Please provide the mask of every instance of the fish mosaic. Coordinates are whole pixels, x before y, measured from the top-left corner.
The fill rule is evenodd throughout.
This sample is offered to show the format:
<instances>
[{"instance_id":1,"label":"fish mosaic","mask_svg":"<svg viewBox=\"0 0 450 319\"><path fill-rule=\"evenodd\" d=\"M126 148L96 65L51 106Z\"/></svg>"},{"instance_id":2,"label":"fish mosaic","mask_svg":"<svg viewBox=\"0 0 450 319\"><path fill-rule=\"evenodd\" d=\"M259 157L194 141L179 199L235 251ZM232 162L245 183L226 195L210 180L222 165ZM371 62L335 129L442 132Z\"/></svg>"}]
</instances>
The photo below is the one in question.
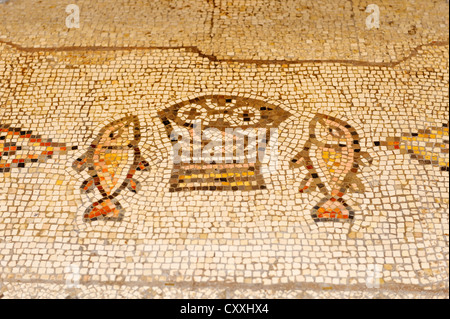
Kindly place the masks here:
<instances>
[{"instance_id":1,"label":"fish mosaic","mask_svg":"<svg viewBox=\"0 0 450 319\"><path fill-rule=\"evenodd\" d=\"M357 175L361 167L372 164L372 156L361 150L359 133L348 123L335 117L319 113L309 122L309 138L302 149L290 162L290 168L305 167L308 171L299 188L299 193L307 193L318 189L323 197L313 206L311 216L316 221L352 221L356 212L342 197L348 192L364 192L365 188ZM81 184L81 189L87 193L97 190L101 197L87 208L82 218L86 221L101 219L121 221L124 216L124 209L116 197L125 189L137 194L140 187L134 176L137 171L148 171L150 165L142 156L139 146L141 127L137 116L128 115L104 126L83 155L73 161L72 168L78 172L87 171L90 177ZM158 113L168 133L178 126L187 128L191 138L195 120L201 120L200 129L216 128L224 138L228 133L224 129L239 127L243 129L277 128L291 114L277 106L259 100L232 96L206 96L179 103ZM261 170L261 163L237 162L218 163L205 161L198 163L191 159L189 163L174 163L169 183L169 192L193 190L209 190L226 191L267 189ZM0 123L0 173L10 172L14 168L22 168L31 163L43 163L55 156L63 155L79 147L54 142L28 130ZM440 126L432 126L399 136L389 137L382 141L376 141L374 145L407 154L422 165L431 165L449 172L449 128L447 123ZM263 141L267 143L271 136L266 134ZM234 156L236 154L236 145L232 144ZM202 139L201 148L208 144ZM232 136L235 143L238 136ZM171 140L173 145L179 140ZM194 148L191 141L190 150ZM245 147L249 146L246 140Z\"/></svg>"},{"instance_id":2,"label":"fish mosaic","mask_svg":"<svg viewBox=\"0 0 450 319\"><path fill-rule=\"evenodd\" d=\"M140 124L137 116L126 116L110 123L101 129L98 135L91 144L85 153L79 158L75 160L72 166L78 173L86 169L88 173L91 177L82 183L81 189L88 193L97 189L101 196L99 200L90 205L86 210L83 217L85 221L90 221L101 219L121 221L124 215L124 209L116 197L125 189L135 193L139 192L140 184L133 177L137 171L149 171L149 163L142 158L138 144L141 138L140 129Z\"/></svg>"},{"instance_id":3,"label":"fish mosaic","mask_svg":"<svg viewBox=\"0 0 450 319\"><path fill-rule=\"evenodd\" d=\"M445 123L441 127L437 126L431 126L425 129L421 129L411 133L403 133L399 136L389 137L382 141L376 141L374 146L383 146L390 150L400 150L400 154L409 154L411 159L417 160L419 164L426 165L430 165L435 167L439 167L441 171L449 171L449 124Z\"/></svg>"},{"instance_id":4,"label":"fish mosaic","mask_svg":"<svg viewBox=\"0 0 450 319\"><path fill-rule=\"evenodd\" d=\"M355 212L353 208L346 203L343 197L347 191L358 192L365 192L365 187L357 176L360 166L371 165L372 157L366 152L361 151L359 135L353 127L344 121L324 114L316 114L309 124L309 138L300 152L292 159L290 164L291 168L303 166L308 170L307 176L302 181L299 189L300 193L311 192L317 188L324 196L312 209L312 218L316 221L350 221L354 218Z\"/></svg>"},{"instance_id":5,"label":"fish mosaic","mask_svg":"<svg viewBox=\"0 0 450 319\"><path fill-rule=\"evenodd\" d=\"M33 131L23 129L19 127L14 127L8 124L0 124L0 173L5 173L9 172L14 168L22 168L31 163L43 163L52 157L67 154L68 146L64 143L57 143L45 138L38 134L33 134ZM76 145L75 147L68 147L72 150L77 149Z\"/></svg>"}]
</instances>

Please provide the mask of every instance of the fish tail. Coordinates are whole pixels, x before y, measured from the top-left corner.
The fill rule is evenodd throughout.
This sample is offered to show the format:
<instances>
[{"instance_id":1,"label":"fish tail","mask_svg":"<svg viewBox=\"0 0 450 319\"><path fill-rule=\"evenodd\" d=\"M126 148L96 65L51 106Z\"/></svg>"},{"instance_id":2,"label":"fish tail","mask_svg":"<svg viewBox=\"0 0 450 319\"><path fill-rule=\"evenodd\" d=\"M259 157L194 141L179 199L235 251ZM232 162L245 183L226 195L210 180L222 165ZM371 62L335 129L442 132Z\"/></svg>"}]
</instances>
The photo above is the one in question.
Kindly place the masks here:
<instances>
[{"instance_id":1,"label":"fish tail","mask_svg":"<svg viewBox=\"0 0 450 319\"><path fill-rule=\"evenodd\" d=\"M346 203L342 197L338 196L326 196L313 207L312 214L313 219L317 222L322 221L351 221L354 217L354 210Z\"/></svg>"},{"instance_id":2,"label":"fish tail","mask_svg":"<svg viewBox=\"0 0 450 319\"><path fill-rule=\"evenodd\" d=\"M123 217L123 212L124 210L119 202L114 198L110 198L106 197L94 203L87 208L84 214L84 221L93 221L99 219L103 219L120 221Z\"/></svg>"}]
</instances>

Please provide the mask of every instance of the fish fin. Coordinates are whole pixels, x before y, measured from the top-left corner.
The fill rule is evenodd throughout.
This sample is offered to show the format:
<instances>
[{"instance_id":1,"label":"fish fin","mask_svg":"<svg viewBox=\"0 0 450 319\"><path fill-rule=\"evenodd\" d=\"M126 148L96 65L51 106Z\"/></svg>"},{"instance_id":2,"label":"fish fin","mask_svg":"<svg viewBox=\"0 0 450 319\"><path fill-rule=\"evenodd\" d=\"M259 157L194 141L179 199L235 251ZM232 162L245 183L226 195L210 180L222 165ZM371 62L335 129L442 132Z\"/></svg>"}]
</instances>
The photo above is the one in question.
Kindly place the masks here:
<instances>
[{"instance_id":1,"label":"fish fin","mask_svg":"<svg viewBox=\"0 0 450 319\"><path fill-rule=\"evenodd\" d=\"M326 221L340 221L344 222L347 221L351 221L354 217L354 210L350 206L346 204L342 197L336 196L326 196L312 208L312 215L311 215L315 222Z\"/></svg>"},{"instance_id":2,"label":"fish fin","mask_svg":"<svg viewBox=\"0 0 450 319\"><path fill-rule=\"evenodd\" d=\"M308 176L304 178L299 188L299 192L302 193L308 193L312 191L317 188L317 185L315 183L313 178L309 175Z\"/></svg>"},{"instance_id":3,"label":"fish fin","mask_svg":"<svg viewBox=\"0 0 450 319\"><path fill-rule=\"evenodd\" d=\"M141 171L148 171L150 170L150 166L148 162L145 160L141 160L138 164L136 170Z\"/></svg>"},{"instance_id":4,"label":"fish fin","mask_svg":"<svg viewBox=\"0 0 450 319\"><path fill-rule=\"evenodd\" d=\"M361 152L360 155L361 157L356 160L359 165L364 166L368 166L372 164L373 163L373 159L371 155L367 152Z\"/></svg>"},{"instance_id":5,"label":"fish fin","mask_svg":"<svg viewBox=\"0 0 450 319\"><path fill-rule=\"evenodd\" d=\"M113 220L120 221L123 219L123 214L124 210L118 201L114 198L110 199L111 198L104 198L89 206L86 210L83 218L85 222L92 221L99 219Z\"/></svg>"},{"instance_id":6,"label":"fish fin","mask_svg":"<svg viewBox=\"0 0 450 319\"><path fill-rule=\"evenodd\" d=\"M82 189L86 192L84 193L89 193L93 191L95 187L95 183L93 178L91 177L84 181L80 187Z\"/></svg>"},{"instance_id":7,"label":"fish fin","mask_svg":"<svg viewBox=\"0 0 450 319\"><path fill-rule=\"evenodd\" d=\"M130 179L130 180L127 187L131 192L136 193L140 190L140 186L141 187L139 182L134 179Z\"/></svg>"},{"instance_id":8,"label":"fish fin","mask_svg":"<svg viewBox=\"0 0 450 319\"><path fill-rule=\"evenodd\" d=\"M72 165L72 167L75 171L80 172L84 170L86 168L87 164L87 158L86 153L79 158L74 161Z\"/></svg>"}]
</instances>

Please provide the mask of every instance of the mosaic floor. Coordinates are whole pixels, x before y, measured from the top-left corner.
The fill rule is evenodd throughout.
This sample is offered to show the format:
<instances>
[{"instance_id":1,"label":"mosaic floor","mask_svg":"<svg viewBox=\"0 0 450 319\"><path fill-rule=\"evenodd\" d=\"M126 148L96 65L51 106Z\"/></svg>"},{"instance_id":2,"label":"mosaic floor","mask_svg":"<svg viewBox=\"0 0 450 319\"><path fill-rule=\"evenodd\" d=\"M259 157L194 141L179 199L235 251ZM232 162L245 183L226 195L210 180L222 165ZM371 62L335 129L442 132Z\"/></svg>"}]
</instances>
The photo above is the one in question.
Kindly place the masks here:
<instances>
[{"instance_id":1,"label":"mosaic floor","mask_svg":"<svg viewBox=\"0 0 450 319\"><path fill-rule=\"evenodd\" d=\"M128 0L78 1L48 0L44 1L4 0L0 2L0 298L448 298L449 272L449 10L447 0L314 0L233 0Z\"/></svg>"}]
</instances>

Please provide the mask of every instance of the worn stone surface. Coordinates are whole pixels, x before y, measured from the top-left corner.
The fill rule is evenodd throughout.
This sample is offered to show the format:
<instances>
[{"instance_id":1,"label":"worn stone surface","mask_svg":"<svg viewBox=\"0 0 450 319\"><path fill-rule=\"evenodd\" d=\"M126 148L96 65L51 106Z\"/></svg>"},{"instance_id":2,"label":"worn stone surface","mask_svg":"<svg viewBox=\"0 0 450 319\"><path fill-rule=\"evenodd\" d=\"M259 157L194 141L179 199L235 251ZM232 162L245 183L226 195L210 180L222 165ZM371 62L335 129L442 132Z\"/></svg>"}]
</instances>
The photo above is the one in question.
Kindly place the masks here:
<instances>
[{"instance_id":1,"label":"worn stone surface","mask_svg":"<svg viewBox=\"0 0 450 319\"><path fill-rule=\"evenodd\" d=\"M448 8L446 1L380 1L380 29L366 30L367 1L124 1L76 1L80 8L80 29L68 29L65 25L67 2L11 0L0 5L0 297L10 298L448 298L449 129ZM196 162L193 154L188 164L176 164L173 153L176 142L169 137L171 129L181 127L193 134L195 120L203 120L201 128L226 137L226 128L277 129L277 135L267 137L267 142L276 142L277 165L263 161L238 163Z\"/></svg>"}]
</instances>

